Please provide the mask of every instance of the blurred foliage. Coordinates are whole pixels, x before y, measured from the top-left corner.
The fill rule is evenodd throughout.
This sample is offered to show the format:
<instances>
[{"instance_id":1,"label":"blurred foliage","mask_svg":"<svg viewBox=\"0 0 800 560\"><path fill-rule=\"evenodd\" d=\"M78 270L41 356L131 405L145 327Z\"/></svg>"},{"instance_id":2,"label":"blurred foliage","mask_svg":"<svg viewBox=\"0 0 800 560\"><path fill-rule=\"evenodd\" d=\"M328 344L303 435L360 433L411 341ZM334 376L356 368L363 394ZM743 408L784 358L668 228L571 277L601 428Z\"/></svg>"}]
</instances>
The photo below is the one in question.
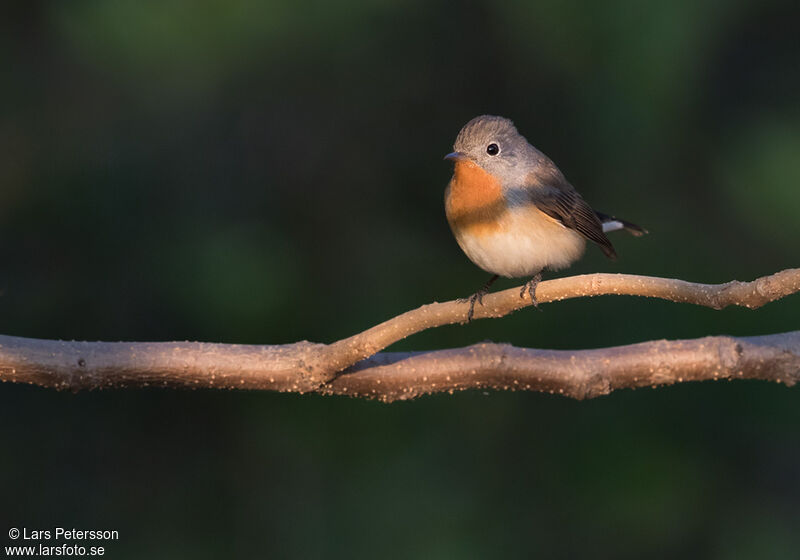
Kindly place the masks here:
<instances>
[{"instance_id":1,"label":"blurred foliage","mask_svg":"<svg viewBox=\"0 0 800 560\"><path fill-rule=\"evenodd\" d=\"M0 258L0 333L41 338L155 340L190 339L247 343L337 340L417 305L471 294L487 277L460 253L443 218L442 195L451 170L441 159L466 120L485 112L510 116L529 140L553 158L592 205L650 228L647 238L614 237L621 259L611 264L594 249L569 272L622 271L713 282L750 278L798 265L800 188L800 10L794 1L557 2L313 2L77 0L11 3L0 21ZM72 395L7 385L0 395L0 424L6 453L0 454L0 525L35 528L56 524L116 528L123 537L108 550L118 558L283 556L460 558L553 556L574 557L793 558L800 544L800 437L796 391L757 383L710 383L648 391L625 392L582 404L537 394L445 395L392 406L335 398L244 393L127 391ZM798 329L800 299L793 297L754 312L738 309L717 311L652 301L616 298L562 302L506 318L428 331L397 344L395 348L443 348L489 339L533 347L582 348L712 334L756 335Z\"/></svg>"}]
</instances>

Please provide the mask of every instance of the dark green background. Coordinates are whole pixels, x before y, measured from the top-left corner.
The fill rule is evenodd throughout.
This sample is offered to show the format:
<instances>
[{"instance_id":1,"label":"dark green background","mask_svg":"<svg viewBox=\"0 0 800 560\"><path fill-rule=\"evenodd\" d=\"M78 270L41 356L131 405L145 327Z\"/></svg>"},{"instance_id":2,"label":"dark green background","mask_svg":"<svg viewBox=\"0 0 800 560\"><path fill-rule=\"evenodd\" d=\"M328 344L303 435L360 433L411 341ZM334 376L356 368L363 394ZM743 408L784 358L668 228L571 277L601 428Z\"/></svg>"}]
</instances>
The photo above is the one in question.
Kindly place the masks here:
<instances>
[{"instance_id":1,"label":"dark green background","mask_svg":"<svg viewBox=\"0 0 800 560\"><path fill-rule=\"evenodd\" d=\"M592 206L642 224L653 232L643 239L614 235L621 260L611 264L594 248L569 272L620 271L712 282L749 279L800 264L800 10L796 1L552 2L317 1L313 2L77 0L6 3L0 17L0 333L30 337L101 340L196 340L245 343L332 342L422 303L468 295L488 277L461 254L444 221L442 197L451 170L443 159L463 123L480 113L510 116L530 141L554 159ZM0 386L0 544L10 527L117 528L122 539L107 544L109 558L336 557L363 558L797 558L800 541L800 392L755 381L626 391L585 403L527 393L443 395L391 405L340 398L218 391L113 391L73 394L12 385ZM757 311L705 309L671 303L612 297L552 304L506 318L432 330L399 343L393 349L445 348L488 339L541 348L584 348L712 334L755 335L798 329L800 298L795 296Z\"/></svg>"}]
</instances>

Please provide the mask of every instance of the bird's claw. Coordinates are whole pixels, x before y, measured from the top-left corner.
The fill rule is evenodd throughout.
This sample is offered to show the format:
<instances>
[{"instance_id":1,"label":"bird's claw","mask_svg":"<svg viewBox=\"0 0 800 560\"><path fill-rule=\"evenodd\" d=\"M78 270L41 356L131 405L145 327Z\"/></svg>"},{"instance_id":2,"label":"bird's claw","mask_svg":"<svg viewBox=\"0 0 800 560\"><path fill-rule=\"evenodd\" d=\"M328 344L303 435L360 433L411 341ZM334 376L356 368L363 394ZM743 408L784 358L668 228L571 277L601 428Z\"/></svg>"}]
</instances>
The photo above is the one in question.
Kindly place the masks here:
<instances>
[{"instance_id":1,"label":"bird's claw","mask_svg":"<svg viewBox=\"0 0 800 560\"><path fill-rule=\"evenodd\" d=\"M474 315L474 310L476 301L483 306L482 297L488 293L491 286L497 279L499 276L495 274L475 293L468 297L457 300L460 303L469 303L470 307L467 316L467 323L471 322Z\"/></svg>"},{"instance_id":2,"label":"bird's claw","mask_svg":"<svg viewBox=\"0 0 800 560\"><path fill-rule=\"evenodd\" d=\"M538 273L533 277L521 287L520 298L524 299L527 291L530 296L532 304L538 309L538 301L535 293L538 285L542 278L541 273Z\"/></svg>"},{"instance_id":3,"label":"bird's claw","mask_svg":"<svg viewBox=\"0 0 800 560\"><path fill-rule=\"evenodd\" d=\"M487 292L479 291L466 298L461 298L456 301L459 303L469 303L469 308L467 316L467 322L469 323L473 318L474 314L474 310L476 302L483 305L482 298Z\"/></svg>"}]
</instances>

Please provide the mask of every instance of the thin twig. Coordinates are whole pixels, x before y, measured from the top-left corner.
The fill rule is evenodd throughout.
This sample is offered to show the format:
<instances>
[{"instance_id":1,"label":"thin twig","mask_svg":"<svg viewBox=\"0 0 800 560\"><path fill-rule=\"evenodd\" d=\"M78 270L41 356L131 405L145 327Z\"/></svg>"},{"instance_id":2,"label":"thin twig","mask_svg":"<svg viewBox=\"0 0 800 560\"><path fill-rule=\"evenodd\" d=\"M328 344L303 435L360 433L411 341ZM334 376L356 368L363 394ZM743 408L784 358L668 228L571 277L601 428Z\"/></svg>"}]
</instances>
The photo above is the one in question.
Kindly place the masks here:
<instances>
[{"instance_id":1,"label":"thin twig","mask_svg":"<svg viewBox=\"0 0 800 560\"><path fill-rule=\"evenodd\" d=\"M656 298L682 303L687 303L719 309L732 305L755 309L775 300L800 291L800 269L789 269L748 282L733 281L723 284L700 284L680 280L633 275L600 273L567 277L540 282L536 290L538 304L581 297L591 297L603 295L626 295ZM328 357L336 372L385 348L397 341L426 329L466 321L468 303L450 301L442 303L432 303L404 313L353 336L329 345ZM484 296L483 304L475 307L475 319L501 317L532 304L530 298L520 299L518 287Z\"/></svg>"}]
</instances>

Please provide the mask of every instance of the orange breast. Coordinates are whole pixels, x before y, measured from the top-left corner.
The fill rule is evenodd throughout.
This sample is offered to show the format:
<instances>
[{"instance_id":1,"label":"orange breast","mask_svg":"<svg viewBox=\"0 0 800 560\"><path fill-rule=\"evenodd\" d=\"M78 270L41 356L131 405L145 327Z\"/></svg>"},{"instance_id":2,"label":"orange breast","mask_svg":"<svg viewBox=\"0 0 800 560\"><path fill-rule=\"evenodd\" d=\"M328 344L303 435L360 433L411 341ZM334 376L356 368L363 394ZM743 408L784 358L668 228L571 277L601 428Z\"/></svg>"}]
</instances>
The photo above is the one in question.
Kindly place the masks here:
<instances>
[{"instance_id":1,"label":"orange breast","mask_svg":"<svg viewBox=\"0 0 800 560\"><path fill-rule=\"evenodd\" d=\"M483 235L500 230L499 218L507 211L507 206L502 194L500 183L488 173L471 161L458 161L455 165L454 174L447 188L445 199L446 215L452 229L460 231L466 230L472 235Z\"/></svg>"}]
</instances>

